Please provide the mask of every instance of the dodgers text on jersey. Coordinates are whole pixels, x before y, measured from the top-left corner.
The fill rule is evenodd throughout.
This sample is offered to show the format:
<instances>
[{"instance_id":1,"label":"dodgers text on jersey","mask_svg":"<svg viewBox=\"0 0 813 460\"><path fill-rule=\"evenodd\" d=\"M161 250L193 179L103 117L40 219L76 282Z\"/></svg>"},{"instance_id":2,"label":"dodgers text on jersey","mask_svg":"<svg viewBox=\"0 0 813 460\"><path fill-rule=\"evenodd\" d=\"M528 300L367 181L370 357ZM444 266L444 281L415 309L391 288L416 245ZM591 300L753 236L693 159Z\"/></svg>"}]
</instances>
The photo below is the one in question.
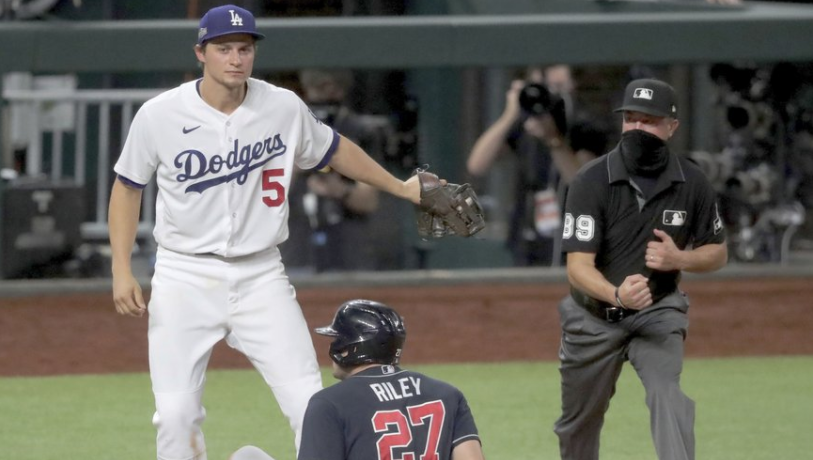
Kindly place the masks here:
<instances>
[{"instance_id":1,"label":"dodgers text on jersey","mask_svg":"<svg viewBox=\"0 0 813 460\"><path fill-rule=\"evenodd\" d=\"M175 158L174 165L184 171L176 176L178 183L218 174L225 166L227 170L226 174L205 179L197 182L186 188L185 193L196 192L201 193L207 189L234 180L241 185L245 183L250 172L261 167L273 159L284 154L287 148L280 135L277 134L262 141L240 147L239 139L234 139L234 146L225 157L216 154L208 158L203 152L192 149L182 151Z\"/></svg>"}]
</instances>

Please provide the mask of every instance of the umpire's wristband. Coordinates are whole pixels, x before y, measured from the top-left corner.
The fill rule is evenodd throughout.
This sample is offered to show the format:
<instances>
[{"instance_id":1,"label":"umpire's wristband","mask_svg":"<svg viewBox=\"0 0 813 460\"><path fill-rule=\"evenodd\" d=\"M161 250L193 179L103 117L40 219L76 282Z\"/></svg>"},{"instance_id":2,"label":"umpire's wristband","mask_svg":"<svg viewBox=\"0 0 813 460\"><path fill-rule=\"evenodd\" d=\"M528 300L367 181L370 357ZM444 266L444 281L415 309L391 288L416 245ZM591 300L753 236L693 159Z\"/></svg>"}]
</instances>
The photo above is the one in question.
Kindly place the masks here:
<instances>
[{"instance_id":1,"label":"umpire's wristband","mask_svg":"<svg viewBox=\"0 0 813 460\"><path fill-rule=\"evenodd\" d=\"M626 308L626 307L621 300L619 293L619 287L616 287L615 292L615 298L617 306L621 307L622 308Z\"/></svg>"}]
</instances>

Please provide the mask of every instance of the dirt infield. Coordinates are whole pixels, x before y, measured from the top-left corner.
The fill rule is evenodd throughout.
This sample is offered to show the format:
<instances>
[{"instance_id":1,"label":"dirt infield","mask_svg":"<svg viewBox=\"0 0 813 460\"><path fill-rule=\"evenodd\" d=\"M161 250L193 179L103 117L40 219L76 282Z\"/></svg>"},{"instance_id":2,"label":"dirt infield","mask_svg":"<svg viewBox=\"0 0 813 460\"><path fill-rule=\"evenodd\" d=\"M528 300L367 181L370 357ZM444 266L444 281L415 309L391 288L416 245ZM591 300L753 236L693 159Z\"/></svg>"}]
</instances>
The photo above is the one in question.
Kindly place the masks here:
<instances>
[{"instance_id":1,"label":"dirt infield","mask_svg":"<svg viewBox=\"0 0 813 460\"><path fill-rule=\"evenodd\" d=\"M564 284L473 284L452 286L298 289L298 295L308 322L311 327L329 323L336 308L342 301L352 298L369 298L392 304L405 316L409 335L403 363L425 363L475 361L555 360L559 336L556 305L568 290ZM115 313L109 293L74 294L0 298L0 376L43 375L147 371L147 318L121 317ZM810 332L813 328L813 281L809 278L746 279L687 281L681 284L692 300L687 355L691 357L717 357L792 354L813 354ZM244 357L221 343L216 347L210 364L210 368L246 368L251 366ZM325 352L329 340L316 336L315 341L321 364L326 365Z\"/></svg>"}]
</instances>

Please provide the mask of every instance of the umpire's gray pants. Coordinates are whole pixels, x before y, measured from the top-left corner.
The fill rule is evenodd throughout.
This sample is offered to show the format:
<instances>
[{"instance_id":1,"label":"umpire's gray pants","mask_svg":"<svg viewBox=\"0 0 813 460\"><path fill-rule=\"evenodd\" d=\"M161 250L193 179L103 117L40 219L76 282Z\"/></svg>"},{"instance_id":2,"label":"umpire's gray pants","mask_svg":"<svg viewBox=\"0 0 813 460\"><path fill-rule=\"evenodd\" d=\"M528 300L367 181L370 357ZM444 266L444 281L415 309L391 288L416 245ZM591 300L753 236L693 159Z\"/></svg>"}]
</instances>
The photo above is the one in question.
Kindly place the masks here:
<instances>
[{"instance_id":1,"label":"umpire's gray pants","mask_svg":"<svg viewBox=\"0 0 813 460\"><path fill-rule=\"evenodd\" d=\"M694 432L694 402L682 392L679 385L683 362L684 342L688 325L688 300L684 294L677 292L661 300L656 304L620 322L612 324L593 316L568 296L559 305L562 334L559 354L560 362L562 402L562 414L553 429L559 438L561 458L565 460L591 460L599 458L600 431L624 361L630 360L645 388L647 405L650 411L651 433L659 460L693 460L695 448Z\"/></svg>"}]
</instances>

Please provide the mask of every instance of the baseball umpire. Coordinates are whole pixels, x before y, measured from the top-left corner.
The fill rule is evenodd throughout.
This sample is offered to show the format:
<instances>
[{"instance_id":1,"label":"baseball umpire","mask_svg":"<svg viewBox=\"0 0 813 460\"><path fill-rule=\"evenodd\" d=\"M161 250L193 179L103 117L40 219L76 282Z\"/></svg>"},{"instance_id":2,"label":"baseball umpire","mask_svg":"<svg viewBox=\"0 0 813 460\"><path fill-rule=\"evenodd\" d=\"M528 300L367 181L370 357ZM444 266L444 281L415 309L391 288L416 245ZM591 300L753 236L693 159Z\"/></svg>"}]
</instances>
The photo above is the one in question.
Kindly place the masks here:
<instances>
[{"instance_id":1,"label":"baseball umpire","mask_svg":"<svg viewBox=\"0 0 813 460\"><path fill-rule=\"evenodd\" d=\"M562 460L598 460L600 431L624 361L629 360L643 383L651 416L651 432L659 459L686 460L695 458L694 402L681 391L680 382L688 320L689 298L678 288L681 272L711 272L724 266L727 260L724 228L718 211L715 192L701 171L693 163L669 151L667 143L679 126L675 92L671 86L656 79L634 80L626 87L623 106L616 110L623 113L621 142L614 150L584 166L573 181L566 200L563 242L572 293L559 304L562 332L560 350L562 414L555 424Z\"/></svg>"},{"instance_id":2,"label":"baseball umpire","mask_svg":"<svg viewBox=\"0 0 813 460\"><path fill-rule=\"evenodd\" d=\"M295 165L305 170L331 168L348 177L425 207L444 212L436 221L444 223L459 210L448 184L435 188L427 199L420 174L404 181L395 178L356 145L314 117L303 101L292 92L251 77L259 34L252 13L231 4L210 9L201 19L195 53L204 75L147 101L135 116L114 172L118 173L111 193L109 216L114 302L118 313L140 317L148 309L131 268L131 253L135 240L143 189L155 174L158 187L154 236L158 246L149 310L149 363L156 410L153 421L157 429L157 458L206 460L206 449L201 427L206 415L201 402L205 384L205 372L214 344L225 338L228 344L246 354L270 387L299 444L303 414L311 395L323 388L311 337L285 270L277 246L288 237L288 194ZM446 207L439 208L434 197L446 198Z\"/></svg>"}]
</instances>

